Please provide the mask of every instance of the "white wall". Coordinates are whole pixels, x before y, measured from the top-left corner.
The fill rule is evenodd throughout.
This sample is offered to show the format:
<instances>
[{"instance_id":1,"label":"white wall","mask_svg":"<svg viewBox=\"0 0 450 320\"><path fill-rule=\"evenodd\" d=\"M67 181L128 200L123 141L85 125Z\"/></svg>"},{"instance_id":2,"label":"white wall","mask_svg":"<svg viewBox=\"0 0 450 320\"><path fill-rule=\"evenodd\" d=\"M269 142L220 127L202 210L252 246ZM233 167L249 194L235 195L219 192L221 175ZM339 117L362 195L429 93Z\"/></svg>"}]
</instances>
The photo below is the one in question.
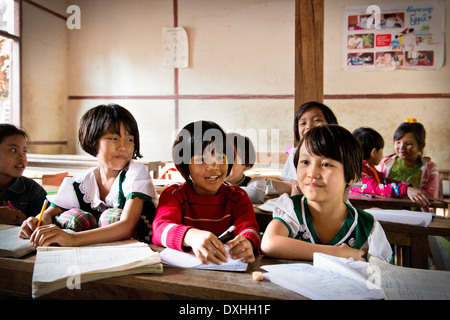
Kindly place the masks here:
<instances>
[{"instance_id":1,"label":"white wall","mask_svg":"<svg viewBox=\"0 0 450 320\"><path fill-rule=\"evenodd\" d=\"M216 121L226 129L267 134L268 143L258 137L254 143L259 151L284 152L285 147L293 143L295 0L178 0L178 25L185 28L189 37L190 55L189 68L178 70L178 83L173 69L163 67L161 28L174 26L173 0L77 0L70 3L81 7L81 30L67 30L64 21L24 2L23 65L23 84L24 126L31 131L32 140L51 141L68 140L67 146L37 146L35 151L52 153L81 153L76 140L79 119L86 110L99 104L114 102L126 107L136 116L141 132L142 152L147 160L170 160L170 151L176 126L182 127L190 121L205 119ZM371 126L382 134L386 143L385 154L393 153L392 137L396 127L407 117L415 117L428 129L426 152L441 168L450 168L449 133L448 121L450 114L449 99L326 99L332 95L376 93L450 93L449 44L447 40L444 67L436 71L344 72L341 67L342 41L342 11L345 6L382 3L386 0L325 0L324 81L325 101L337 115L340 124L351 130L361 126ZM64 15L69 2L64 0L39 0L40 5ZM176 82L183 98L178 100L178 110L174 98ZM270 149L271 138L280 140L276 151ZM450 0L445 0L447 21L450 16ZM42 126L39 121L45 115L48 125ZM446 21L446 38L450 33L449 22ZM271 134L271 130L278 130L277 134Z\"/></svg>"}]
</instances>

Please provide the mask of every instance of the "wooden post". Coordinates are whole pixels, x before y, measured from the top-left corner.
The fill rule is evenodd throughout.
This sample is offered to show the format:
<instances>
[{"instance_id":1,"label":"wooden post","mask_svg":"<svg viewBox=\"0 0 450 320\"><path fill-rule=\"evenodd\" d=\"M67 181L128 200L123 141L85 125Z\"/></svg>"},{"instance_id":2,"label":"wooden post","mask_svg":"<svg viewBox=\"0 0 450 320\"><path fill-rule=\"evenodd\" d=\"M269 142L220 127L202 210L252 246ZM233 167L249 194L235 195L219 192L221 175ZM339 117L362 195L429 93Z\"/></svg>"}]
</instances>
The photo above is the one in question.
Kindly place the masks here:
<instances>
[{"instance_id":1,"label":"wooden post","mask_svg":"<svg viewBox=\"0 0 450 320\"><path fill-rule=\"evenodd\" d=\"M295 35L295 110L305 102L314 100L315 101L323 102L323 59L324 55L323 51L324 25L324 0L296 0Z\"/></svg>"}]
</instances>

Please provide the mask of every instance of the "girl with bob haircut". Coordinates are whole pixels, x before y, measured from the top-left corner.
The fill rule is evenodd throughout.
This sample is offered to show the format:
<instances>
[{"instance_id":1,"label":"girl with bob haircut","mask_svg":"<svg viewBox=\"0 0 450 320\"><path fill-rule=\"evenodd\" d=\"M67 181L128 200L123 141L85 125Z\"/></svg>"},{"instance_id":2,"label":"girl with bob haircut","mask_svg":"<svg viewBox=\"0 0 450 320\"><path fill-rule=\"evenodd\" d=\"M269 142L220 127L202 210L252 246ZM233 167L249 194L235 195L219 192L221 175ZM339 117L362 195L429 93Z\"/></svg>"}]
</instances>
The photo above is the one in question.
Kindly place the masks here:
<instances>
[{"instance_id":1,"label":"girl with bob haircut","mask_svg":"<svg viewBox=\"0 0 450 320\"><path fill-rule=\"evenodd\" d=\"M228 255L233 259L241 259L245 262L250 263L254 261L260 245L259 230L252 204L247 194L240 187L223 183L231 170L234 158L233 145L227 143L226 134L220 126L210 121L197 121L186 125L177 136L174 143L172 153L175 166L185 179L185 184L167 186L160 196L159 203L153 225L153 243L181 251L188 252L192 251L201 262L205 264L213 263L218 264L228 261ZM235 227L229 238L221 239L217 237L233 226Z\"/></svg>"},{"instance_id":2,"label":"girl with bob haircut","mask_svg":"<svg viewBox=\"0 0 450 320\"><path fill-rule=\"evenodd\" d=\"M280 258L303 260L313 260L313 252L319 252L339 257L352 258L356 260L367 260L367 253L387 261L391 261L392 251L381 226L371 215L344 202L343 195L347 187L357 181L361 174L363 154L361 146L349 131L337 125L324 125L310 129L304 136L300 143L295 155L298 185L303 195L298 194L290 197L285 193L277 199L269 201L273 211L273 219L269 224L262 239L261 250L264 255Z\"/></svg>"},{"instance_id":3,"label":"girl with bob haircut","mask_svg":"<svg viewBox=\"0 0 450 320\"><path fill-rule=\"evenodd\" d=\"M311 101L305 103L298 108L295 113L294 126L294 134L296 142L300 142L306 132L314 127L326 124L338 124L336 117L329 107L317 101ZM297 175L293 158L298 147L292 149L287 160L280 176L281 180L289 183L290 186L285 187L283 191L292 195L298 193L297 188L297 180L296 182Z\"/></svg>"},{"instance_id":4,"label":"girl with bob haircut","mask_svg":"<svg viewBox=\"0 0 450 320\"><path fill-rule=\"evenodd\" d=\"M139 133L136 121L132 114L124 108L116 104L100 105L89 110L84 114L80 122L79 135L79 142L84 151L96 157L98 161L98 166L87 170L74 177L64 179L54 200L49 208L44 212L41 225L37 227L38 217L31 217L23 223L20 236L28 239L37 246L46 246L57 243L61 246L76 246L128 239L133 236L138 240L150 242L151 238L151 225L157 205L157 193L145 165L131 161L141 156L139 149ZM70 229L76 233L69 233L62 229Z\"/></svg>"},{"instance_id":5,"label":"girl with bob haircut","mask_svg":"<svg viewBox=\"0 0 450 320\"><path fill-rule=\"evenodd\" d=\"M401 124L396 130L393 137L395 154L388 156L381 160L378 170L384 173L387 178L405 183L409 183L412 187L420 189L421 192L417 193L411 200L426 208L429 204L429 199L437 199L439 190L439 173L437 165L428 157L423 156L425 144L426 132L424 126L415 119L407 119L408 121Z\"/></svg>"}]
</instances>

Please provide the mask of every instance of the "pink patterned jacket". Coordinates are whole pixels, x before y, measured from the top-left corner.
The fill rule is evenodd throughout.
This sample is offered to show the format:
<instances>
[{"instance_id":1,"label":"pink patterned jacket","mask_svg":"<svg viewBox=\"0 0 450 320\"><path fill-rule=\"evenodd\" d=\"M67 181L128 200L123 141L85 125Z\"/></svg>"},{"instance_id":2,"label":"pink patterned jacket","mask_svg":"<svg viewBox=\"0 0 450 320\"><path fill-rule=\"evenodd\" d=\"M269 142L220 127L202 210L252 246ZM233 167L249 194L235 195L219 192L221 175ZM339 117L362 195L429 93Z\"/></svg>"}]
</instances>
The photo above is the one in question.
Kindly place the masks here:
<instances>
[{"instance_id":1,"label":"pink patterned jacket","mask_svg":"<svg viewBox=\"0 0 450 320\"><path fill-rule=\"evenodd\" d=\"M363 167L361 175L361 179L362 187L352 187L351 192L355 193L359 193L372 194L399 198L407 196L407 189L410 184L404 183L390 183L388 184L384 183L385 178L385 174L376 170L376 168L372 165L368 164L366 160L363 161Z\"/></svg>"},{"instance_id":2,"label":"pink patterned jacket","mask_svg":"<svg viewBox=\"0 0 450 320\"><path fill-rule=\"evenodd\" d=\"M425 195L431 199L437 199L439 190L439 171L436 164L428 157L421 157L422 165L421 171L422 171L420 183L420 189ZM390 172L393 165L398 155L392 155L383 159L377 167L379 171L383 173L385 177L389 177Z\"/></svg>"}]
</instances>

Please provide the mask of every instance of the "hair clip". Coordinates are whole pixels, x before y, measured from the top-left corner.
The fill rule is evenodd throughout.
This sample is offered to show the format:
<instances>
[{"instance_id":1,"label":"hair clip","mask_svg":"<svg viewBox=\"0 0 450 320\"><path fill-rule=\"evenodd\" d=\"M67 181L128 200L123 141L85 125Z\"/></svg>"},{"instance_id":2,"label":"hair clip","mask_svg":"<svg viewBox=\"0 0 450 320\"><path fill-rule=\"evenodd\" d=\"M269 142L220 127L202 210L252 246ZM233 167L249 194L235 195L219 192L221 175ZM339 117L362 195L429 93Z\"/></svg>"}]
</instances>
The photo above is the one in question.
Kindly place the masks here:
<instances>
[{"instance_id":1,"label":"hair clip","mask_svg":"<svg viewBox=\"0 0 450 320\"><path fill-rule=\"evenodd\" d=\"M411 123L417 123L417 119L415 118L406 118L406 122Z\"/></svg>"}]
</instances>

